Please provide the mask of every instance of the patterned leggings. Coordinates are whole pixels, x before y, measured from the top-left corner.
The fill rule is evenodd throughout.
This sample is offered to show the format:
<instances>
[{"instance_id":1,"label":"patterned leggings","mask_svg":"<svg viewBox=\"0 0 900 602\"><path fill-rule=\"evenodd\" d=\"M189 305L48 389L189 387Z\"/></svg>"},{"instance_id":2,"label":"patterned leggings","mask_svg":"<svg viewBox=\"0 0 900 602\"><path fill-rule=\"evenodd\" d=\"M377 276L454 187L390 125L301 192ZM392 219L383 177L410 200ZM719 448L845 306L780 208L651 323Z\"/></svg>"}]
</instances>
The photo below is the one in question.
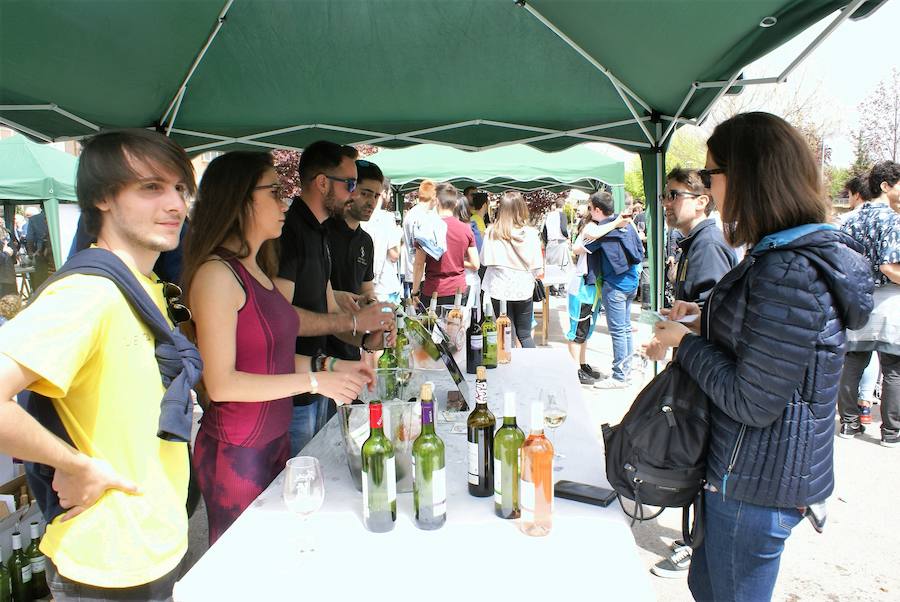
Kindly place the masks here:
<instances>
[{"instance_id":1,"label":"patterned leggings","mask_svg":"<svg viewBox=\"0 0 900 602\"><path fill-rule=\"evenodd\" d=\"M239 516L265 489L283 469L290 456L290 440L287 433L262 447L252 448L228 444L211 437L201 427L194 446L193 463L199 486L206 504L209 527L209 542L211 546Z\"/></svg>"}]
</instances>

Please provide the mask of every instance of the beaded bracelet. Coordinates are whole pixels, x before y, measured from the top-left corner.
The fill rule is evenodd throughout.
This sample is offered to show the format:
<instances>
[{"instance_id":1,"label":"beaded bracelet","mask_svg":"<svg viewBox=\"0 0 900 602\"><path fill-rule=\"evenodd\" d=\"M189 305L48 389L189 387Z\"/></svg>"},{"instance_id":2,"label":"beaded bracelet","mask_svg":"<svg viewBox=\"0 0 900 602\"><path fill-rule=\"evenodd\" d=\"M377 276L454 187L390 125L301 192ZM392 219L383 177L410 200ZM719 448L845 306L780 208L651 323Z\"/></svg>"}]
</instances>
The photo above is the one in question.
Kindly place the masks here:
<instances>
[{"instance_id":1,"label":"beaded bracelet","mask_svg":"<svg viewBox=\"0 0 900 602\"><path fill-rule=\"evenodd\" d=\"M334 372L335 365L338 360L338 358L334 357L330 357L329 360L329 364L327 370L327 371L332 372Z\"/></svg>"}]
</instances>

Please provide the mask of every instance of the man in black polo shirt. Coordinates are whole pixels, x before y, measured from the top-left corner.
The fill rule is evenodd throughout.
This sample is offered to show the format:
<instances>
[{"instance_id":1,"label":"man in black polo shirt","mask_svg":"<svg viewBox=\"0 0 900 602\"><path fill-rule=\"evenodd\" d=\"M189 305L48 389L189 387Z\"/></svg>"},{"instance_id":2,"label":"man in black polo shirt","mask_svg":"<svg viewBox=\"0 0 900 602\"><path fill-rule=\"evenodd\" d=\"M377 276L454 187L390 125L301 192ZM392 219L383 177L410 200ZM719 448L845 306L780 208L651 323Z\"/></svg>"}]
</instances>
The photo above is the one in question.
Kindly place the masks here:
<instances>
[{"instance_id":1,"label":"man in black polo shirt","mask_svg":"<svg viewBox=\"0 0 900 602\"><path fill-rule=\"evenodd\" d=\"M334 290L351 293L356 302L366 304L376 299L374 288L374 243L372 237L360 227L361 222L370 220L383 189L383 174L376 164L359 159L356 163L358 176L357 185L349 201L339 214L333 214L325 223L327 229L332 261L331 272L331 283ZM359 347L349 344L334 336L329 336L326 348L329 355L348 360L359 360L361 356Z\"/></svg>"},{"instance_id":2,"label":"man in black polo shirt","mask_svg":"<svg viewBox=\"0 0 900 602\"><path fill-rule=\"evenodd\" d=\"M347 342L370 349L382 347L382 331L390 330L392 339L394 326L391 305L374 303L355 311L341 311L336 302L330 281L331 257L324 223L330 214L341 211L356 187L355 148L320 140L308 146L301 155L298 170L303 196L296 198L286 216L286 220L280 241L279 277L275 279L275 284L286 298L291 300L301 318L296 347L297 353L316 357L324 352L327 336L334 333ZM324 424L329 400L321 395L311 393L294 396L294 413L290 430L292 455L296 455Z\"/></svg>"}]
</instances>

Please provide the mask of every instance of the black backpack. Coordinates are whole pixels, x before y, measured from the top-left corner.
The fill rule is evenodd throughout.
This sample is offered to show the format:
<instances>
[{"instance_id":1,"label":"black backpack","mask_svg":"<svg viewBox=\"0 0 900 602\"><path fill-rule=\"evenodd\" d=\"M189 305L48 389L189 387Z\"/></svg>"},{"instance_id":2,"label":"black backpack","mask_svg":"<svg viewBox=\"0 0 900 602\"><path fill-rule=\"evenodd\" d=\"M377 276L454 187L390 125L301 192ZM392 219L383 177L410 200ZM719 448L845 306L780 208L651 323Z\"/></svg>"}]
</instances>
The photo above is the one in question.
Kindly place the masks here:
<instances>
[{"instance_id":1,"label":"black backpack","mask_svg":"<svg viewBox=\"0 0 900 602\"><path fill-rule=\"evenodd\" d=\"M605 447L607 479L618 495L623 509L634 521L654 519L667 507L683 508L683 532L685 544L697 546L702 538L702 490L705 483L707 449L709 436L709 399L697 384L674 360L640 392L619 425L611 427L608 423L602 426ZM659 511L647 516L644 510L644 505L660 507ZM691 506L694 510L694 529L689 528ZM634 510L630 511L622 498L634 501Z\"/></svg>"}]
</instances>

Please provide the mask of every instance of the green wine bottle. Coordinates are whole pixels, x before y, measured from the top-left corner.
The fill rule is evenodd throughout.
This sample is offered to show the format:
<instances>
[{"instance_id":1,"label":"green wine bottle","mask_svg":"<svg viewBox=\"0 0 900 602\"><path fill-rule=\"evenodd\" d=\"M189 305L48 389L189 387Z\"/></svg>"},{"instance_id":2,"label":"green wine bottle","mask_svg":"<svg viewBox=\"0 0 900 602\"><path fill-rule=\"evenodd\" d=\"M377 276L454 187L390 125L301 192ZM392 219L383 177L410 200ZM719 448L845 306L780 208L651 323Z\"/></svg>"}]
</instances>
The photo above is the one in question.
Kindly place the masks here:
<instances>
[{"instance_id":1,"label":"green wine bottle","mask_svg":"<svg viewBox=\"0 0 900 602\"><path fill-rule=\"evenodd\" d=\"M390 399L399 398L399 393L397 385L397 377L398 359L394 348L387 345L387 334L385 334L384 341L383 352L378 361L378 368L380 371L379 376L382 380L382 387L380 395L383 394L385 399Z\"/></svg>"},{"instance_id":2,"label":"green wine bottle","mask_svg":"<svg viewBox=\"0 0 900 602\"><path fill-rule=\"evenodd\" d=\"M32 570L29 561L22 548L21 534L17 532L12 534L12 542L13 552L9 559L7 567L10 574L12 587L12 598L13 602L32 602L33 598L32 591Z\"/></svg>"},{"instance_id":3,"label":"green wine bottle","mask_svg":"<svg viewBox=\"0 0 900 602\"><path fill-rule=\"evenodd\" d=\"M393 529L396 519L396 473L394 451L390 439L383 433L383 410L381 402L373 401L369 404L370 420L370 436L364 443L361 450L364 524L372 532L386 532Z\"/></svg>"},{"instance_id":4,"label":"green wine bottle","mask_svg":"<svg viewBox=\"0 0 900 602\"><path fill-rule=\"evenodd\" d=\"M491 369L496 368L498 364L498 338L497 325L495 319L491 299L488 297L484 299L484 308L482 326L481 324L483 339L483 353L482 358L483 364L486 368Z\"/></svg>"},{"instance_id":5,"label":"green wine bottle","mask_svg":"<svg viewBox=\"0 0 900 602\"><path fill-rule=\"evenodd\" d=\"M486 370L484 366L478 366L476 372L475 395L476 406L467 419L468 459L468 489L470 494L476 497L487 497L492 495L494 487L493 464L493 443L496 420L487 405L487 391Z\"/></svg>"},{"instance_id":6,"label":"green wine bottle","mask_svg":"<svg viewBox=\"0 0 900 602\"><path fill-rule=\"evenodd\" d=\"M46 575L45 571L46 561L44 554L40 551L39 547L41 536L40 526L38 522L30 522L30 528L31 542L25 552L31 566L33 597L38 598L49 596L50 592L46 580Z\"/></svg>"},{"instance_id":7,"label":"green wine bottle","mask_svg":"<svg viewBox=\"0 0 900 602\"><path fill-rule=\"evenodd\" d=\"M519 499L519 450L525 439L523 431L516 425L516 398L514 392L506 392L504 396L504 409L502 426L497 430L494 439L494 497L496 514L502 518L509 519L519 518L520 514Z\"/></svg>"},{"instance_id":8,"label":"green wine bottle","mask_svg":"<svg viewBox=\"0 0 900 602\"><path fill-rule=\"evenodd\" d=\"M414 506L416 527L425 530L439 529L446 521L446 488L445 447L443 442L435 432L434 423L434 407L431 384L422 384L420 395L422 412L422 431L413 444L412 453Z\"/></svg>"},{"instance_id":9,"label":"green wine bottle","mask_svg":"<svg viewBox=\"0 0 900 602\"><path fill-rule=\"evenodd\" d=\"M12 585L9 571L0 559L0 602L10 602L12 593Z\"/></svg>"},{"instance_id":10,"label":"green wine bottle","mask_svg":"<svg viewBox=\"0 0 900 602\"><path fill-rule=\"evenodd\" d=\"M406 331L406 321L404 313L398 313L396 317L396 329L395 354L397 359L398 367L403 368L410 368L410 357L409 340Z\"/></svg>"}]
</instances>

